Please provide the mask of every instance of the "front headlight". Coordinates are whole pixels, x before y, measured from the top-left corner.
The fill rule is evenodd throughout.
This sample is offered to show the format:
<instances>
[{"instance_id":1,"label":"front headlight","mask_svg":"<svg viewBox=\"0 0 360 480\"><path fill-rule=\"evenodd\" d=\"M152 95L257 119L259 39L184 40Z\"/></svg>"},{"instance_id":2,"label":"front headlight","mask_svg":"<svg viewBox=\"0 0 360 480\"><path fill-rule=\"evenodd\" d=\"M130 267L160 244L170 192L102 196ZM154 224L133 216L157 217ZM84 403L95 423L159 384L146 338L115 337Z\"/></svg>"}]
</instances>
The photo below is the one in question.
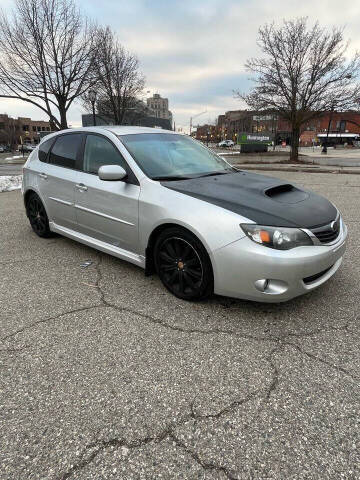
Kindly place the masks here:
<instances>
[{"instance_id":1,"label":"front headlight","mask_svg":"<svg viewBox=\"0 0 360 480\"><path fill-rule=\"evenodd\" d=\"M249 224L239 224L248 237L255 242L271 248L282 250L286 250L301 246L307 246L314 245L310 237L305 232L300 229L296 228L275 227Z\"/></svg>"}]
</instances>

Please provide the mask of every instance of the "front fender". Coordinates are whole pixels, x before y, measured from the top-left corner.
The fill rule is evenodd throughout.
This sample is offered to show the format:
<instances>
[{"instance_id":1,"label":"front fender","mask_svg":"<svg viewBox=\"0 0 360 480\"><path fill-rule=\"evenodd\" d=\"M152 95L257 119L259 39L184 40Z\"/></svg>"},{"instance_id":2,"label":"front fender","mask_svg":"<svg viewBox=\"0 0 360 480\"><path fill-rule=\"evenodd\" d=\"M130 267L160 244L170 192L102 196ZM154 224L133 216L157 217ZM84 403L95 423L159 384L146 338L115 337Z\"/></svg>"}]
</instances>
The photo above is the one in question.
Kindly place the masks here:
<instances>
[{"instance_id":1,"label":"front fender","mask_svg":"<svg viewBox=\"0 0 360 480\"><path fill-rule=\"evenodd\" d=\"M252 221L237 214L212 204L169 189L157 182L147 179L141 182L141 191L139 201L139 228L140 248L144 253L148 244L151 233L159 226L165 224L175 224L187 229L193 233L203 244L209 254L216 250L246 236L238 224Z\"/></svg>"}]
</instances>

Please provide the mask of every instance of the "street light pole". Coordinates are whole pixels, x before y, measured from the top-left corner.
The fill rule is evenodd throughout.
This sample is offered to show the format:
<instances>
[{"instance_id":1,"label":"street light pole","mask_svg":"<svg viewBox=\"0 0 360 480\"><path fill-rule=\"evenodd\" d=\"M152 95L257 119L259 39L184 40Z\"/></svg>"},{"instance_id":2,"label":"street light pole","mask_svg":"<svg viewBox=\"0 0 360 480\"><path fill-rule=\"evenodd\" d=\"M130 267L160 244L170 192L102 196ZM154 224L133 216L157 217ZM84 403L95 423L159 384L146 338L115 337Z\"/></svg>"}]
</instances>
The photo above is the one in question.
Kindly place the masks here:
<instances>
[{"instance_id":1,"label":"street light pole","mask_svg":"<svg viewBox=\"0 0 360 480\"><path fill-rule=\"evenodd\" d=\"M190 118L190 129L189 134L191 137L192 127L192 123L193 119L205 113L207 113L207 110L204 110L206 111L197 114L191 117Z\"/></svg>"},{"instance_id":2,"label":"street light pole","mask_svg":"<svg viewBox=\"0 0 360 480\"><path fill-rule=\"evenodd\" d=\"M95 109L95 105L97 94L98 93L94 90L89 90L88 94L90 102L91 102L92 107L93 121L93 125L96 126L96 120Z\"/></svg>"},{"instance_id":3,"label":"street light pole","mask_svg":"<svg viewBox=\"0 0 360 480\"><path fill-rule=\"evenodd\" d=\"M334 102L331 107L329 118L329 120L328 125L326 138L325 143L322 150L322 153L327 154L327 147L328 143L329 131L331 127L331 123L333 114L335 107Z\"/></svg>"}]
</instances>

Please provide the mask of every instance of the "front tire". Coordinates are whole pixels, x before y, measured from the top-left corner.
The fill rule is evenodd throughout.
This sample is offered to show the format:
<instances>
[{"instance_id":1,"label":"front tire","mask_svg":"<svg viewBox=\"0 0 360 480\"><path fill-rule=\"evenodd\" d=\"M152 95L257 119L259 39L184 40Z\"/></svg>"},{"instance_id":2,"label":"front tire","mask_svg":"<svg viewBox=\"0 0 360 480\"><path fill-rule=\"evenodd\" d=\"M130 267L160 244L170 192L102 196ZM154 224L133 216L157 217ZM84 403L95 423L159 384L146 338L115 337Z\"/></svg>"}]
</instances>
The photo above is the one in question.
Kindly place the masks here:
<instances>
[{"instance_id":1,"label":"front tire","mask_svg":"<svg viewBox=\"0 0 360 480\"><path fill-rule=\"evenodd\" d=\"M168 290L177 297L186 300L196 300L207 297L213 293L213 274L211 262L206 250L200 241L193 235L189 232L180 228L175 227L164 230L159 236L156 241L154 249L154 261L156 269L161 281Z\"/></svg>"},{"instance_id":2,"label":"front tire","mask_svg":"<svg viewBox=\"0 0 360 480\"><path fill-rule=\"evenodd\" d=\"M45 238L49 238L54 236L49 227L49 223L46 211L44 206L39 196L35 193L31 193L28 198L26 202L26 207L27 215L29 219L31 226L34 232L40 237Z\"/></svg>"}]
</instances>

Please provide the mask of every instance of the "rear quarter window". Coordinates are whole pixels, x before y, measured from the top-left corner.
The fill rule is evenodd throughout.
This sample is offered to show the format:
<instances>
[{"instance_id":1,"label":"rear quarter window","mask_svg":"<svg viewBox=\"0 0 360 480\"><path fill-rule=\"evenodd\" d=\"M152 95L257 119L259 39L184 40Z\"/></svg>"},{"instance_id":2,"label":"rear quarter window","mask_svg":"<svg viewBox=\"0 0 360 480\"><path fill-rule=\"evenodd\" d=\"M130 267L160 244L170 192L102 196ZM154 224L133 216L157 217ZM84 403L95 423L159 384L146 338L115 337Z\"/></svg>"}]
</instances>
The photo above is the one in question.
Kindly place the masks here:
<instances>
[{"instance_id":1,"label":"rear quarter window","mask_svg":"<svg viewBox=\"0 0 360 480\"><path fill-rule=\"evenodd\" d=\"M74 169L76 168L76 159L81 145L82 139L82 134L77 134L73 133L75 134L62 135L56 138L55 144L53 146L50 153L49 159L49 163L57 165L63 167Z\"/></svg>"},{"instance_id":2,"label":"rear quarter window","mask_svg":"<svg viewBox=\"0 0 360 480\"><path fill-rule=\"evenodd\" d=\"M48 153L50 149L52 144L53 144L55 139L53 138L43 142L39 145L39 148L38 157L40 161L45 162L47 161Z\"/></svg>"}]
</instances>

